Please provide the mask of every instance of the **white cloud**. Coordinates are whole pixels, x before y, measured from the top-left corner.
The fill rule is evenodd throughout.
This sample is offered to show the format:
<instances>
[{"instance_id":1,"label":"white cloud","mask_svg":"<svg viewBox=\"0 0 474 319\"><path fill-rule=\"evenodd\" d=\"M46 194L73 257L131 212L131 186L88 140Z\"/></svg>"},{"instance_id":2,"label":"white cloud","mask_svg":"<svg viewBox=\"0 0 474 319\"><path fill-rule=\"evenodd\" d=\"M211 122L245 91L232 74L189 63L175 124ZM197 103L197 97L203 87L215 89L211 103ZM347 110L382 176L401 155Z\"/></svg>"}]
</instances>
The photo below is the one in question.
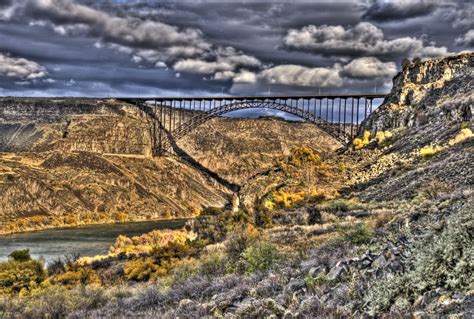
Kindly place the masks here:
<instances>
[{"instance_id":1,"label":"white cloud","mask_svg":"<svg viewBox=\"0 0 474 319\"><path fill-rule=\"evenodd\" d=\"M474 5L468 1L464 3L458 3L453 6L445 8L441 13L441 18L446 21L450 22L454 28L467 29L474 27Z\"/></svg>"},{"instance_id":2,"label":"white cloud","mask_svg":"<svg viewBox=\"0 0 474 319\"><path fill-rule=\"evenodd\" d=\"M474 29L471 29L464 34L458 37L455 42L458 45L470 47L474 47Z\"/></svg>"},{"instance_id":3,"label":"white cloud","mask_svg":"<svg viewBox=\"0 0 474 319\"><path fill-rule=\"evenodd\" d=\"M37 63L33 61L22 58L17 58L4 55L0 53L0 75L16 78L24 80L32 80L44 77L47 73L45 68Z\"/></svg>"},{"instance_id":4,"label":"white cloud","mask_svg":"<svg viewBox=\"0 0 474 319\"><path fill-rule=\"evenodd\" d=\"M217 48L214 52L210 53L210 61L207 61L199 59L183 59L174 64L173 68L177 71L199 74L214 74L214 78L219 79L228 79L230 75L229 71L234 73L239 69L243 67L251 67L258 68L261 66L261 62L257 58L245 54L231 47L224 48Z\"/></svg>"},{"instance_id":5,"label":"white cloud","mask_svg":"<svg viewBox=\"0 0 474 319\"><path fill-rule=\"evenodd\" d=\"M241 70L240 72L236 74L233 78L233 82L236 83L255 83L257 80L257 75L254 73L250 71L246 70Z\"/></svg>"},{"instance_id":6,"label":"white cloud","mask_svg":"<svg viewBox=\"0 0 474 319\"><path fill-rule=\"evenodd\" d=\"M89 7L70 0L15 0L5 4L3 9L0 3L0 20L10 21L23 16L30 18L32 23L50 27L60 35L87 35L101 39L98 43L110 44L112 48L126 47L133 51L138 50L151 50L162 59L197 56L211 49L212 45L204 38L200 30L192 28L179 28L162 22L116 15ZM100 44L95 47L100 48ZM135 55L140 56L139 52Z\"/></svg>"},{"instance_id":7,"label":"white cloud","mask_svg":"<svg viewBox=\"0 0 474 319\"><path fill-rule=\"evenodd\" d=\"M322 67L316 68L311 68L298 65L286 64L288 65L280 65L265 70L260 73L258 77L266 82L274 84L306 86L323 87L339 87L343 85L343 80L340 75L341 66L337 64L332 67L326 68Z\"/></svg>"},{"instance_id":8,"label":"white cloud","mask_svg":"<svg viewBox=\"0 0 474 319\"><path fill-rule=\"evenodd\" d=\"M36 26L50 27L57 33L63 35L85 35L99 38L93 46L99 49L106 47L130 55L131 60L136 63L147 62L157 66L160 61L168 65L174 65L175 71L202 74L213 74L226 71L237 71L244 67L258 68L261 63L257 58L243 53L232 47L226 47L214 46L207 40L199 29L191 28L179 28L159 21L129 16L123 16L93 8L70 0L17 0L21 5L15 9L17 16L27 16Z\"/></svg>"},{"instance_id":9,"label":"white cloud","mask_svg":"<svg viewBox=\"0 0 474 319\"><path fill-rule=\"evenodd\" d=\"M162 61L159 61L155 63L155 67L158 68L167 68L167 67L166 63Z\"/></svg>"},{"instance_id":10,"label":"white cloud","mask_svg":"<svg viewBox=\"0 0 474 319\"><path fill-rule=\"evenodd\" d=\"M233 69L233 65L226 63L213 61L209 62L196 59L187 59L176 62L173 67L175 71L184 72L199 74L213 74L219 71L228 71Z\"/></svg>"},{"instance_id":11,"label":"white cloud","mask_svg":"<svg viewBox=\"0 0 474 319\"><path fill-rule=\"evenodd\" d=\"M235 76L235 72L231 71L223 71L221 72L216 72L216 73L213 78L215 80L223 80L223 81L232 79Z\"/></svg>"},{"instance_id":12,"label":"white cloud","mask_svg":"<svg viewBox=\"0 0 474 319\"><path fill-rule=\"evenodd\" d=\"M349 64L345 65L342 69L343 74L349 77L353 78L362 79L385 78L393 77L397 72L397 65L393 62L389 62L385 63L374 57L363 57L356 59L352 60Z\"/></svg>"},{"instance_id":13,"label":"white cloud","mask_svg":"<svg viewBox=\"0 0 474 319\"><path fill-rule=\"evenodd\" d=\"M141 56L133 55L132 57L132 61L135 63L139 63L143 61L143 58L139 57Z\"/></svg>"},{"instance_id":14,"label":"white cloud","mask_svg":"<svg viewBox=\"0 0 474 319\"><path fill-rule=\"evenodd\" d=\"M436 47L432 45L425 46L422 39L411 37L404 37L386 41L383 31L379 28L372 24L367 22L362 22L354 26L345 28L341 25L333 26L324 25L320 26L309 25L299 29L293 29L289 30L283 41L286 47L292 49L308 51L321 54L343 55L370 55L374 56L391 55L403 55L411 57L418 56L422 57L437 56L448 54L447 47Z\"/></svg>"}]
</instances>

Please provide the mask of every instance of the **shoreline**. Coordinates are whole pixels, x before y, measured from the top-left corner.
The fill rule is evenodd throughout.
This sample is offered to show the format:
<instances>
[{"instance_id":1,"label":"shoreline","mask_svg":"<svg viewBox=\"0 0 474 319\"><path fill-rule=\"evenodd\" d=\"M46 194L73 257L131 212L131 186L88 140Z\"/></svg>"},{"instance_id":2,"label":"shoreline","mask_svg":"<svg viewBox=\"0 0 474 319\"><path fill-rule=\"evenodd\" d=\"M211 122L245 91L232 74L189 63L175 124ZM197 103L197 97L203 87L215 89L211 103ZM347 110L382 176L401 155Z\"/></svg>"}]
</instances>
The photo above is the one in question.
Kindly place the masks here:
<instances>
[{"instance_id":1,"label":"shoreline","mask_svg":"<svg viewBox=\"0 0 474 319\"><path fill-rule=\"evenodd\" d=\"M195 215L193 216L189 216L183 217L181 216L170 218L142 219L138 219L130 220L122 222L108 222L88 223L76 225L66 225L59 227L47 227L29 230L20 231L16 232L4 232L0 231L0 238L2 238L13 235L39 232L49 230L65 230L75 228L87 227L92 226L97 226L104 225L102 226L113 225L117 225L130 223L153 222L164 221L185 220L189 220L194 218L199 215Z\"/></svg>"}]
</instances>

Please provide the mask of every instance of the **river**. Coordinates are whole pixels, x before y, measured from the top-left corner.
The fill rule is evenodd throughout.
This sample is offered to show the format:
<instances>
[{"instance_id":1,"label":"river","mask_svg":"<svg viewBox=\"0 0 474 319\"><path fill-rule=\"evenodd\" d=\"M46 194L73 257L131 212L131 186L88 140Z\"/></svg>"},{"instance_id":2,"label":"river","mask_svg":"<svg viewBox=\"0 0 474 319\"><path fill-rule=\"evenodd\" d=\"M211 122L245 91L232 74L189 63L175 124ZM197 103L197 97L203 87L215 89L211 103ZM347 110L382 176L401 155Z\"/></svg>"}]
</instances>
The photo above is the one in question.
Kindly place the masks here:
<instances>
[{"instance_id":1,"label":"river","mask_svg":"<svg viewBox=\"0 0 474 319\"><path fill-rule=\"evenodd\" d=\"M8 256L12 251L22 249L28 248L33 258L43 258L46 263L63 256L67 253L71 253L80 254L80 256L87 256L104 255L119 235L134 236L149 232L158 229L176 229L182 227L186 222L185 218L176 220L166 220L156 221L134 222L115 224L94 225L61 229L53 229L0 236L0 261L4 261L8 260Z\"/></svg>"}]
</instances>

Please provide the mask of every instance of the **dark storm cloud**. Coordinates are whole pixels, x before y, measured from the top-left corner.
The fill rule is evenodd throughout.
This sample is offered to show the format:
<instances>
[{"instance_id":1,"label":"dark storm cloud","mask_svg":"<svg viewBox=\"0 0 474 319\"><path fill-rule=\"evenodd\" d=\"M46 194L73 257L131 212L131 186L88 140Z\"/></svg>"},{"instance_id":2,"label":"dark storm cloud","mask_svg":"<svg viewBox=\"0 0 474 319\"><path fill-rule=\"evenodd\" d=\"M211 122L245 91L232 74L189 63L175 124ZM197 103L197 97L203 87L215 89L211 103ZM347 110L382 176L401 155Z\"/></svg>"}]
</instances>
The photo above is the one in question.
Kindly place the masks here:
<instances>
[{"instance_id":1,"label":"dark storm cloud","mask_svg":"<svg viewBox=\"0 0 474 319\"><path fill-rule=\"evenodd\" d=\"M471 45L472 5L467 1L434 2L430 1L365 1L363 6L357 0L312 2L304 1L200 1L44 0L24 0L8 1L0 0L0 54L16 59L24 59L39 66L46 73L41 77L13 76L0 75L0 95L15 92L46 94L133 95L219 94L223 91L235 94L257 94L271 91L280 93L325 91L345 92L389 89L391 79L405 56L432 56L465 49ZM392 16L380 20L383 14Z\"/></svg>"},{"instance_id":2,"label":"dark storm cloud","mask_svg":"<svg viewBox=\"0 0 474 319\"><path fill-rule=\"evenodd\" d=\"M422 16L430 14L443 4L443 1L437 0L394 0L390 1L384 0L371 0L366 12L364 13L363 18L381 22L392 20L398 20Z\"/></svg>"}]
</instances>

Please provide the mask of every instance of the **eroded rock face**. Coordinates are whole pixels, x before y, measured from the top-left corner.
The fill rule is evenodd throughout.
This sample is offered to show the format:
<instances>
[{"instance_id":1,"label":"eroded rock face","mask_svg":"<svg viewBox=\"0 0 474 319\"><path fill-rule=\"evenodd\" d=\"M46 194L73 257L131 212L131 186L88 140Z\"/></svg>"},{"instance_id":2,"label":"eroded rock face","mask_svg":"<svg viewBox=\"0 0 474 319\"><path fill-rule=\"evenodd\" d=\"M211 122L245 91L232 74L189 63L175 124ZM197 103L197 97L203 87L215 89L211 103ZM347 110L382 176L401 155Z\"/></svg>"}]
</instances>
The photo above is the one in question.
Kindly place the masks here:
<instances>
[{"instance_id":1,"label":"eroded rock face","mask_svg":"<svg viewBox=\"0 0 474 319\"><path fill-rule=\"evenodd\" d=\"M289 154L292 148L307 145L317 150L321 153L330 153L342 146L329 135L311 123L289 122L274 118L255 119L214 118L178 142L186 151L202 164L229 180L241 185L250 178L274 165L276 158Z\"/></svg>"},{"instance_id":2,"label":"eroded rock face","mask_svg":"<svg viewBox=\"0 0 474 319\"><path fill-rule=\"evenodd\" d=\"M361 132L368 130L374 134L378 131L385 130L393 130L416 127L443 121L467 121L472 119L474 98L474 84L472 70L474 63L474 53L470 52L411 64L406 66L393 80L393 87L389 95L381 106L363 123Z\"/></svg>"},{"instance_id":3,"label":"eroded rock face","mask_svg":"<svg viewBox=\"0 0 474 319\"><path fill-rule=\"evenodd\" d=\"M40 100L2 99L0 110L0 151L8 152L27 151L39 152L50 151L85 151L99 153L132 154L151 155L151 138L149 132L149 125L145 114L132 106L110 100Z\"/></svg>"}]
</instances>

